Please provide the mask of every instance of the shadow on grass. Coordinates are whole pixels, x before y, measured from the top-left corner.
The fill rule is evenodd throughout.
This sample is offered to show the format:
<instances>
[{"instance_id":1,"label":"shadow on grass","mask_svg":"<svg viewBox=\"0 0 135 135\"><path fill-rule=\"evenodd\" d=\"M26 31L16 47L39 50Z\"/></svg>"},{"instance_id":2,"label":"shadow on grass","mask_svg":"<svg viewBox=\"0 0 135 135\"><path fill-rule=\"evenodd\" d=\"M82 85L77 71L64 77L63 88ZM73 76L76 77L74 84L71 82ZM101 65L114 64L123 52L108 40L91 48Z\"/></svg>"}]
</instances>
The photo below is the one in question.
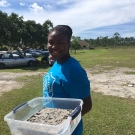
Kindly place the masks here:
<instances>
[{"instance_id":1,"label":"shadow on grass","mask_svg":"<svg viewBox=\"0 0 135 135\"><path fill-rule=\"evenodd\" d=\"M31 67L25 66L9 67L8 67L4 69L0 70L0 72L11 72L24 71L36 71L40 70L38 71L42 70L46 70L51 67L46 63L42 63L40 62L39 64Z\"/></svg>"},{"instance_id":2,"label":"shadow on grass","mask_svg":"<svg viewBox=\"0 0 135 135\"><path fill-rule=\"evenodd\" d=\"M39 63L39 64L32 67L19 67L23 70L27 70L36 71L40 69L48 69L49 67L49 65L45 63Z\"/></svg>"},{"instance_id":3,"label":"shadow on grass","mask_svg":"<svg viewBox=\"0 0 135 135\"><path fill-rule=\"evenodd\" d=\"M87 53L85 52L78 52L81 53Z\"/></svg>"},{"instance_id":4,"label":"shadow on grass","mask_svg":"<svg viewBox=\"0 0 135 135\"><path fill-rule=\"evenodd\" d=\"M69 53L74 54L83 53L87 53L83 51L81 52L76 51L76 52L73 51Z\"/></svg>"}]
</instances>

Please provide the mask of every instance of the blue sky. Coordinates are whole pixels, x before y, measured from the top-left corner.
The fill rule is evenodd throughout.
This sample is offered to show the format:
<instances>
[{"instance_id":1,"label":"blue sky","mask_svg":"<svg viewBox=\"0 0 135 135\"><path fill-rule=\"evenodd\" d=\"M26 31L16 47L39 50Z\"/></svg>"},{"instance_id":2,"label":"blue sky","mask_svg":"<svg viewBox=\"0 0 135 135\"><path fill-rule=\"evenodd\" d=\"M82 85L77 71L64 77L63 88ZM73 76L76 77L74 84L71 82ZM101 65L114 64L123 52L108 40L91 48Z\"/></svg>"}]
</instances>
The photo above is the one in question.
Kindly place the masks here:
<instances>
[{"instance_id":1,"label":"blue sky","mask_svg":"<svg viewBox=\"0 0 135 135\"><path fill-rule=\"evenodd\" d=\"M115 32L117 32L123 37L135 37L135 0L116 0L118 1L110 0L102 0L104 1L98 0L0 0L0 11L5 12L9 15L13 12L24 18L24 21L29 20L34 20L38 23L42 23L41 24L45 21L49 19L53 24L55 26L59 24L65 24L70 26L73 30L73 35L76 36L80 36L82 40L83 39L96 38L102 36L102 37L109 36L107 37L112 37Z\"/></svg>"}]
</instances>

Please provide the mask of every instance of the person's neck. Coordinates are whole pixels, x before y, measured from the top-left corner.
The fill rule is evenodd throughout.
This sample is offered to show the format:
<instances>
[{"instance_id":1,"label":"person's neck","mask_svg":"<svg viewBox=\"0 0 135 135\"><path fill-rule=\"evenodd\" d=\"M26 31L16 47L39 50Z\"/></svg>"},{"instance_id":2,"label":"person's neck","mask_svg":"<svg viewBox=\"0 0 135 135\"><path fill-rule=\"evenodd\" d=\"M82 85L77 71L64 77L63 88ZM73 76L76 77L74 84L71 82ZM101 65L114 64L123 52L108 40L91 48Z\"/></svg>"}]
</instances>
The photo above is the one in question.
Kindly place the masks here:
<instances>
[{"instance_id":1,"label":"person's neck","mask_svg":"<svg viewBox=\"0 0 135 135\"><path fill-rule=\"evenodd\" d=\"M70 54L68 54L66 55L60 59L56 61L60 64L66 61L70 56Z\"/></svg>"}]
</instances>

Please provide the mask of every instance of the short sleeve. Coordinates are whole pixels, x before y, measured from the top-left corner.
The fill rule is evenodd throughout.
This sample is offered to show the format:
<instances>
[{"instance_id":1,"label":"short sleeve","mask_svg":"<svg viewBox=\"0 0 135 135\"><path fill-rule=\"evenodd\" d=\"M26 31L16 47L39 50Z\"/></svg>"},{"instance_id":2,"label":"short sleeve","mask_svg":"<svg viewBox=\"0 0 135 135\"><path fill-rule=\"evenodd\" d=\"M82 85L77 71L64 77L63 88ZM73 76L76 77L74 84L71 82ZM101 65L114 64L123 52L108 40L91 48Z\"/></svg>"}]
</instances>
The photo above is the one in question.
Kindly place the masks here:
<instances>
[{"instance_id":1,"label":"short sleeve","mask_svg":"<svg viewBox=\"0 0 135 135\"><path fill-rule=\"evenodd\" d=\"M75 69L71 69L73 70L69 73L69 78L67 80L64 85L64 89L68 95L72 98L84 99L88 97L90 94L90 82L87 76L87 74L85 70L81 67Z\"/></svg>"}]
</instances>

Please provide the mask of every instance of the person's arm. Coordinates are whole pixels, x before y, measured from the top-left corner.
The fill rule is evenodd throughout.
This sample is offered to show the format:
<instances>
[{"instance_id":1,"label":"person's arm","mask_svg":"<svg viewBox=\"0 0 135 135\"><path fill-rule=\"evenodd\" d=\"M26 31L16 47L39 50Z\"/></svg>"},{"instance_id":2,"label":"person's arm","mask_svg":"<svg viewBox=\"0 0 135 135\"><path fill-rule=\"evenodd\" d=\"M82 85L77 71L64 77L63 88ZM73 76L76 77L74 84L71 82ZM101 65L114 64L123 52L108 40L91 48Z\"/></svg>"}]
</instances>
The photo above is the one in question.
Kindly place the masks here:
<instances>
[{"instance_id":1,"label":"person's arm","mask_svg":"<svg viewBox=\"0 0 135 135\"><path fill-rule=\"evenodd\" d=\"M92 109L92 103L91 96L86 97L88 98L83 99L82 113L82 116L87 113Z\"/></svg>"}]
</instances>

